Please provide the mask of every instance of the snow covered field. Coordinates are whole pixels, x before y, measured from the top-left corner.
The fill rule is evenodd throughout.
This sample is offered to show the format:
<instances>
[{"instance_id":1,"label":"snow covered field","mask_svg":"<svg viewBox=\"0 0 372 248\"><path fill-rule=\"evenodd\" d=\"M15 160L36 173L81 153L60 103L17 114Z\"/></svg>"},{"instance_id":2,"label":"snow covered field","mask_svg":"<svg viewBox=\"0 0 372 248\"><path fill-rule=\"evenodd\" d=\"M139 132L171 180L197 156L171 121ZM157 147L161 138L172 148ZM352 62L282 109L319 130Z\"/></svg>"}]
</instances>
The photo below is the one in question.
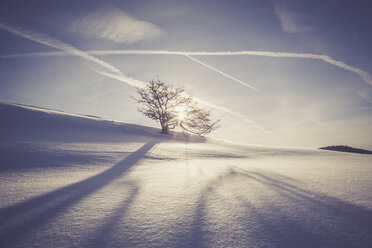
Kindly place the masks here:
<instances>
[{"instance_id":1,"label":"snow covered field","mask_svg":"<svg viewBox=\"0 0 372 248\"><path fill-rule=\"evenodd\" d=\"M372 156L306 149L245 146L210 140L206 141L184 137L165 138L152 128L112 122L93 117L85 117L53 111L7 104L0 104L0 147L0 247L243 247L372 247Z\"/></svg>"}]
</instances>

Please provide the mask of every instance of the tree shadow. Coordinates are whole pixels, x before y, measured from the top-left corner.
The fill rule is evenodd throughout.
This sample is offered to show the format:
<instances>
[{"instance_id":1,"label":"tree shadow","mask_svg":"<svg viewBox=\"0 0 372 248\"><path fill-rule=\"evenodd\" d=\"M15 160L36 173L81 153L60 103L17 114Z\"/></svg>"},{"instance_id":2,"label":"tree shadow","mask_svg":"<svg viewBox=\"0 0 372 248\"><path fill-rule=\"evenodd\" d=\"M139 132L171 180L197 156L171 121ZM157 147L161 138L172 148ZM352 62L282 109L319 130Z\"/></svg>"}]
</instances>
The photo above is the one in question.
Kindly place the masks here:
<instances>
[{"instance_id":1,"label":"tree shadow","mask_svg":"<svg viewBox=\"0 0 372 248\"><path fill-rule=\"evenodd\" d=\"M103 163L109 163L113 155L120 157L127 156L131 152L106 152L106 153L94 151L85 151L50 149L56 144L45 144L39 147L34 143L27 143L29 144L20 143L14 144L0 145L0 172L15 171L22 169L27 170L29 169L42 168L71 167L78 165L92 165L96 164L100 166ZM37 148L32 150L30 147Z\"/></svg>"},{"instance_id":2,"label":"tree shadow","mask_svg":"<svg viewBox=\"0 0 372 248\"><path fill-rule=\"evenodd\" d=\"M263 212L260 218L262 222L270 224L264 226L263 230L267 237L272 237L273 240L277 240L276 247L283 247L372 247L372 211L368 209L322 193L314 192L288 182L284 178L277 174L271 174L259 172L250 172L234 169L237 173L262 184L266 186L273 191L277 192L280 196L294 205L296 209L291 209L293 212L288 213L288 210L280 206L273 205L271 211L274 217L279 217L281 221L278 223L272 222ZM257 208L255 212L260 212Z\"/></svg>"},{"instance_id":3,"label":"tree shadow","mask_svg":"<svg viewBox=\"0 0 372 248\"><path fill-rule=\"evenodd\" d=\"M85 165L94 166L92 165L101 166L103 163L110 164L113 157L125 157L132 153L128 151L122 151L123 147L115 148L119 150L110 151L94 150L84 149L85 142L72 147L68 147L71 143L65 143L66 147L62 148L61 147L55 148L58 143L45 143L41 144L29 143L21 143L5 144L0 142L0 172L6 172L23 170L51 168L70 167ZM175 158L171 157L143 155L143 159L160 160L174 160ZM83 149L76 149L76 146L83 147ZM90 143L89 145L95 145Z\"/></svg>"},{"instance_id":4,"label":"tree shadow","mask_svg":"<svg viewBox=\"0 0 372 248\"><path fill-rule=\"evenodd\" d=\"M57 216L63 213L68 209L75 205L83 199L122 176L133 166L137 164L147 153L152 148L156 145L155 140L144 144L141 148L127 156L126 158L114 166L101 173L81 181L28 200L11 206L0 209L0 246L10 245L17 242L20 237L25 237L33 231ZM129 199L135 196L131 194Z\"/></svg>"},{"instance_id":5,"label":"tree shadow","mask_svg":"<svg viewBox=\"0 0 372 248\"><path fill-rule=\"evenodd\" d=\"M214 233L214 228L210 223L206 223L209 217L207 213L210 207L209 200L212 195L217 197L217 190L222 190L235 180L243 180L249 185L253 182L264 187L267 192L276 193L278 198L264 200L263 205L245 198L242 192L230 202L245 213L233 222L243 228L238 231L228 226L224 226L225 230L231 230L227 238L236 237L241 242L231 239L230 246L263 247L281 247L285 248L298 247L321 247L372 247L372 211L368 209L325 194L308 190L299 182L273 172L247 171L237 167L230 167L229 171L210 181L198 198L189 232L184 235L188 241L187 245L179 247L209 247L211 243L210 237L218 237L219 233ZM222 244L225 240L218 239ZM245 190L250 190L248 185Z\"/></svg>"},{"instance_id":6,"label":"tree shadow","mask_svg":"<svg viewBox=\"0 0 372 248\"><path fill-rule=\"evenodd\" d=\"M126 232L125 222L125 220L123 224L123 219L126 215L128 210L134 201L139 192L139 188L137 184L133 182L127 182L124 184L130 188L129 193L117 206L108 216L101 220L101 224L93 229L87 236L79 245L79 247L106 247L109 243L111 247L131 247L130 243L130 239L128 237L131 233ZM121 233L119 239L116 235L117 228L121 228Z\"/></svg>"}]
</instances>

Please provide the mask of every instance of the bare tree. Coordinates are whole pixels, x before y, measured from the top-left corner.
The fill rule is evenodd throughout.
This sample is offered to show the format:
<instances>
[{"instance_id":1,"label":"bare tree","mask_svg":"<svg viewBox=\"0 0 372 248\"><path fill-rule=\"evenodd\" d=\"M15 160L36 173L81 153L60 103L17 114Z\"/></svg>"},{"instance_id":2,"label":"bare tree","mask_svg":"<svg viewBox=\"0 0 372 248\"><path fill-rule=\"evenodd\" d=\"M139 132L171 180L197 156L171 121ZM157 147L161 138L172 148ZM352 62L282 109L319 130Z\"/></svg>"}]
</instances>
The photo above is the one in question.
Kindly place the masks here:
<instances>
[{"instance_id":1,"label":"bare tree","mask_svg":"<svg viewBox=\"0 0 372 248\"><path fill-rule=\"evenodd\" d=\"M207 134L220 127L218 124L221 120L212 121L210 117L211 117L211 115L210 111L203 109L198 106L196 102L191 102L187 107L186 105L184 117L183 119L179 121L179 126L183 129L194 134L201 135Z\"/></svg>"},{"instance_id":2,"label":"bare tree","mask_svg":"<svg viewBox=\"0 0 372 248\"><path fill-rule=\"evenodd\" d=\"M139 112L148 117L159 122L161 126L163 134L168 134L170 129L173 129L179 127L187 131L195 134L202 135L209 133L219 127L217 124L221 120L213 121L210 118L210 112L199 107L197 103L186 92L184 88L176 87L158 80L151 80L145 88L137 88L137 93L139 94L139 98L134 98L142 107L138 108Z\"/></svg>"}]
</instances>

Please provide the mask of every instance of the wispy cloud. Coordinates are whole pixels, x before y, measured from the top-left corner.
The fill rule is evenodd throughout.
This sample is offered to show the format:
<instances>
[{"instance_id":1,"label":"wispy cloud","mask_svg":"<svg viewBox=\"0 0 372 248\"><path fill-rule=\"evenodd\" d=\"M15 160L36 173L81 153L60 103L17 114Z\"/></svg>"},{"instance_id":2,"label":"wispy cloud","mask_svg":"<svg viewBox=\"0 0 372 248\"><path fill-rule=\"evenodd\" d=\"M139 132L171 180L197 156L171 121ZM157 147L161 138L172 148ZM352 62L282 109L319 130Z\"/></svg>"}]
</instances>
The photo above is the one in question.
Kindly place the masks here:
<instances>
[{"instance_id":1,"label":"wispy cloud","mask_svg":"<svg viewBox=\"0 0 372 248\"><path fill-rule=\"evenodd\" d=\"M84 51L88 54L93 55L116 55L135 54L142 55L172 55L195 56L240 56L238 55L257 56L273 57L284 58L296 58L311 59L320 60L348 71L355 73L360 77L368 84L372 86L372 77L369 73L351 65L349 65L341 61L332 58L326 55L319 54L305 53L273 52L275 51L226 51L204 52L178 51L156 50L93 50L91 51ZM71 55L70 53L64 52L48 52L44 53L28 53L20 54L0 55L0 58L13 58L32 57L55 56L62 56Z\"/></svg>"},{"instance_id":2,"label":"wispy cloud","mask_svg":"<svg viewBox=\"0 0 372 248\"><path fill-rule=\"evenodd\" d=\"M98 66L99 68L90 66L90 68L96 72L102 75L110 78L115 79L133 86L142 88L147 84L146 82L129 77L123 73L118 69L112 65L105 61L95 57L84 51L82 51L70 45L50 37L44 34L24 29L18 27L14 27L4 24L0 23L0 28L19 36L36 42L51 47L64 51L62 52L54 52L54 55L71 55L78 56ZM200 103L206 105L224 112L236 117L242 119L246 122L250 123L255 128L262 132L273 136L278 137L278 135L268 130L251 120L247 117L242 114L224 107L217 105L201 99L195 99ZM35 56L43 56L46 54L50 57L50 53L41 53ZM35 57L33 54L31 57Z\"/></svg>"},{"instance_id":3,"label":"wispy cloud","mask_svg":"<svg viewBox=\"0 0 372 248\"><path fill-rule=\"evenodd\" d=\"M156 38L164 33L162 29L150 22L139 20L133 17L117 8L110 6L106 6L108 7L102 8L78 18L71 23L71 29L76 32L82 34L88 38L101 38L116 42L129 44L144 40Z\"/></svg>"},{"instance_id":4,"label":"wispy cloud","mask_svg":"<svg viewBox=\"0 0 372 248\"><path fill-rule=\"evenodd\" d=\"M303 19L305 18L301 15L290 10L287 5L286 1L272 0L271 2L274 8L275 13L279 20L283 31L289 33L300 33L309 31L314 29L313 28L313 27L303 24Z\"/></svg>"}]
</instances>

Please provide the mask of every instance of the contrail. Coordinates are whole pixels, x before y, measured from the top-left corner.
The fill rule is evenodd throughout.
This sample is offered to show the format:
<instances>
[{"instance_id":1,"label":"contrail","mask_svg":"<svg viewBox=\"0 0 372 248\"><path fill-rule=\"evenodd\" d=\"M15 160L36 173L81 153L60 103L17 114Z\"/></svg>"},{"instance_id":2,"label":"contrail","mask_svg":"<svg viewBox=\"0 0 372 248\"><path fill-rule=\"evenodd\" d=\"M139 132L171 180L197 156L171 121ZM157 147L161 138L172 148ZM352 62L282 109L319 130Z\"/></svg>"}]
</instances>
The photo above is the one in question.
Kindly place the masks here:
<instances>
[{"instance_id":1,"label":"contrail","mask_svg":"<svg viewBox=\"0 0 372 248\"><path fill-rule=\"evenodd\" d=\"M360 78L368 84L372 86L372 77L369 73L358 68L354 66L349 65L341 61L333 59L329 56L320 54L304 53L275 52L273 51L222 51L208 52L200 51L202 52L180 51L154 50L92 50L90 51L84 51L87 53L93 55L113 55L134 54L141 55L139 54L148 55L177 55L200 56L235 56L239 55L258 56L272 57L285 58L294 58L313 59L320 60L345 70L347 70L357 74ZM28 53L20 54L0 55L1 58L35 57L52 56L66 56L71 54L64 52L48 52L44 53Z\"/></svg>"},{"instance_id":2,"label":"contrail","mask_svg":"<svg viewBox=\"0 0 372 248\"><path fill-rule=\"evenodd\" d=\"M240 80L225 73L199 60L194 58L189 55L185 55L185 56L194 61L216 72L241 84L249 88L266 96L272 99L274 99L273 97L262 91Z\"/></svg>"},{"instance_id":3,"label":"contrail","mask_svg":"<svg viewBox=\"0 0 372 248\"><path fill-rule=\"evenodd\" d=\"M11 27L5 24L0 23L0 28L19 36L36 42L51 47L61 50L69 54L83 58L101 67L105 68L109 72L105 72L101 70L93 69L98 73L106 76L110 75L110 77L115 77L115 79L122 81L137 87L142 87L144 86L143 82L131 78L127 76L118 69L112 65L98 58L91 55L84 51L82 51L68 44L62 42L58 40L52 38L44 34L39 33L19 28Z\"/></svg>"},{"instance_id":4,"label":"contrail","mask_svg":"<svg viewBox=\"0 0 372 248\"><path fill-rule=\"evenodd\" d=\"M118 74L97 69L98 68L91 67L91 69L99 74L128 84L139 88L143 88L146 86L147 82L146 82L129 77L123 73Z\"/></svg>"},{"instance_id":5,"label":"contrail","mask_svg":"<svg viewBox=\"0 0 372 248\"><path fill-rule=\"evenodd\" d=\"M94 54L106 55L113 54L159 54L180 55L184 55L195 56L199 55L210 56L234 56L239 55L262 56L271 57L290 58L294 58L315 59L320 60L338 67L355 73L363 79L367 83L372 86L372 76L367 72L338 60L336 60L326 55L306 53L294 53L284 52L262 51L237 51L233 52L229 51L213 52L199 52L177 51L151 50L122 50L116 51L90 51Z\"/></svg>"},{"instance_id":6,"label":"contrail","mask_svg":"<svg viewBox=\"0 0 372 248\"><path fill-rule=\"evenodd\" d=\"M198 63L212 70L241 84L253 90L258 92L275 101L278 101L274 97L250 85L223 72L219 70L192 57L188 55L185 55L185 56ZM259 126L260 127L257 127L255 123L251 120L249 120L250 123L257 128L262 129L260 130L270 134L271 134L277 137L279 137L280 136L276 134ZM304 116L304 117L313 122L321 126L325 127L326 125L315 119L310 117ZM239 115L240 113L235 112L235 114Z\"/></svg>"},{"instance_id":7,"label":"contrail","mask_svg":"<svg viewBox=\"0 0 372 248\"><path fill-rule=\"evenodd\" d=\"M64 43L58 40L52 38L44 34L38 33L23 29L8 26L8 25L0 23L0 28L1 28L9 32L22 37L36 42L42 44L64 51L70 54L82 57L86 59L102 66L111 71L117 73L121 73L118 69L107 63L93 56L70 45Z\"/></svg>"},{"instance_id":8,"label":"contrail","mask_svg":"<svg viewBox=\"0 0 372 248\"><path fill-rule=\"evenodd\" d=\"M94 53L90 54L86 51L82 51L68 44L67 44L43 34L19 28L11 27L5 24L0 23L0 28L19 36L36 42L51 47L58 49L63 51L42 53L26 54L18 56L13 56L13 58L20 57L29 57L52 56L62 56L71 55L80 57L85 59L89 61L106 69L106 70L98 69L94 67L89 67L94 71L104 76L112 78L136 87L144 87L147 83L127 76L118 69L112 65L105 61L93 56ZM200 99L196 99L199 103L213 107L222 111L230 114L236 117L241 118L250 123L256 128L264 133L269 134L273 136L278 137L278 135L272 132L267 130L254 122L247 117L239 113L217 105L208 102ZM2 58L6 58L8 56L1 56Z\"/></svg>"}]
</instances>

